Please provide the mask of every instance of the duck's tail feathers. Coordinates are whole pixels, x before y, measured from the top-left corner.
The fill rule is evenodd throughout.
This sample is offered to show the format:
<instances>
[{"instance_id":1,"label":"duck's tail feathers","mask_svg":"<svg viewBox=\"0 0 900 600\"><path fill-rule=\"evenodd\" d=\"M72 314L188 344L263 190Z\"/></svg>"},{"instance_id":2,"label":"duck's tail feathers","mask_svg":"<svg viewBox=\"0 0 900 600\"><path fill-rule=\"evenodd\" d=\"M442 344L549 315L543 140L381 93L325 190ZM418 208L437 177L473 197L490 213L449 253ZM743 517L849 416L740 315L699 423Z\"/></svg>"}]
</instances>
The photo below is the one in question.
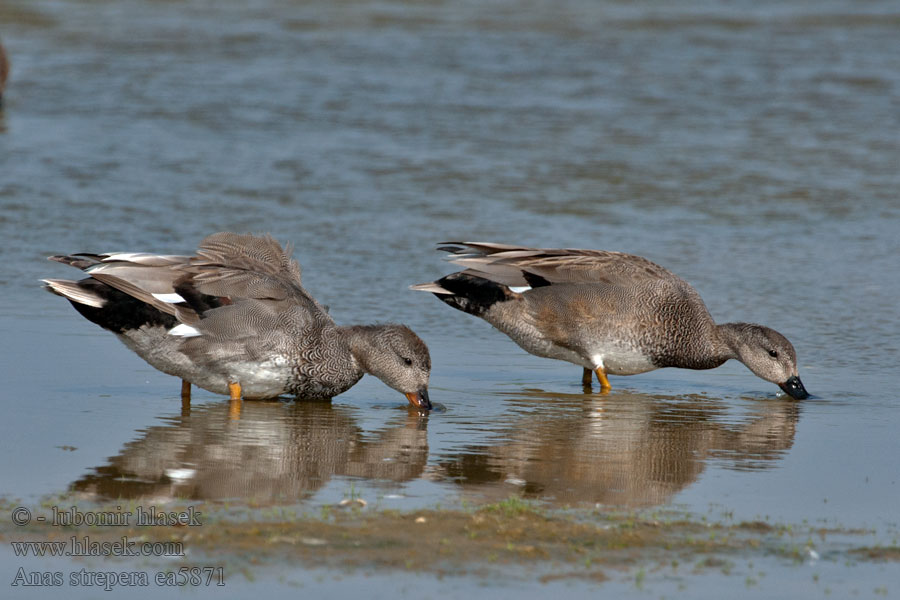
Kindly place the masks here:
<instances>
[{"instance_id":1,"label":"duck's tail feathers","mask_svg":"<svg viewBox=\"0 0 900 600\"><path fill-rule=\"evenodd\" d=\"M169 329L177 325L179 321L171 314L160 310L130 295L91 277L76 281L54 279L43 279L45 289L68 300L79 313L87 319L103 328L118 334L148 326L160 326Z\"/></svg>"},{"instance_id":2,"label":"duck's tail feathers","mask_svg":"<svg viewBox=\"0 0 900 600\"><path fill-rule=\"evenodd\" d=\"M66 298L74 303L88 306L96 308L103 308L107 300L91 290L79 285L79 283L75 281L56 279L43 279L44 287L47 291Z\"/></svg>"},{"instance_id":3,"label":"duck's tail feathers","mask_svg":"<svg viewBox=\"0 0 900 600\"><path fill-rule=\"evenodd\" d=\"M411 290L429 292L436 294L453 294L449 291L442 287L436 282L427 282L429 283L424 283L412 285L410 287Z\"/></svg>"},{"instance_id":4,"label":"duck's tail feathers","mask_svg":"<svg viewBox=\"0 0 900 600\"><path fill-rule=\"evenodd\" d=\"M498 303L517 299L520 295L512 291L505 285L463 272L458 272L449 275L432 283L418 284L411 289L433 292L440 300L462 311L479 317L483 315Z\"/></svg>"}]
</instances>

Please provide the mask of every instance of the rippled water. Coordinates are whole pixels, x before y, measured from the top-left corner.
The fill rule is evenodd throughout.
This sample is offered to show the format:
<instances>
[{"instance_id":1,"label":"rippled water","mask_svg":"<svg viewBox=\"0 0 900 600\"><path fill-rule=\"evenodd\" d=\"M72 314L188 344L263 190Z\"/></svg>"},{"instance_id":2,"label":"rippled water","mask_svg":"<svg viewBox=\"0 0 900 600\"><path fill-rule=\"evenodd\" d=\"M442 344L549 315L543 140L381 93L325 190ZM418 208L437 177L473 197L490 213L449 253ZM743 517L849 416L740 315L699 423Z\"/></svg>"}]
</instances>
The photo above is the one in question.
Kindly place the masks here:
<instances>
[{"instance_id":1,"label":"rippled water","mask_svg":"<svg viewBox=\"0 0 900 600\"><path fill-rule=\"evenodd\" d=\"M676 506L703 513L712 505L746 518L822 521L884 530L900 523L897 297L900 292L900 13L893 2L755 3L493 2L292 2L7 0L0 3L0 35L13 64L0 121L0 235L4 382L0 494L25 498L71 490L94 497L326 503L353 492L397 508L524 495L553 505ZM39 278L72 276L43 257L60 252L130 250L188 253L205 234L220 230L267 232L295 245L307 286L340 323L402 321L421 334L433 351L432 398L445 408L424 418L408 412L402 397L370 377L331 403L247 402L239 420L229 418L227 400L199 392L192 407L180 407L178 381L156 372L39 286ZM767 323L789 337L798 350L801 376L814 398L791 402L737 363L706 372L668 370L613 380L610 396L582 393L579 367L529 356L489 326L406 287L450 272L431 248L444 239L492 240L534 245L614 249L645 255L695 284L716 319Z\"/></svg>"}]
</instances>

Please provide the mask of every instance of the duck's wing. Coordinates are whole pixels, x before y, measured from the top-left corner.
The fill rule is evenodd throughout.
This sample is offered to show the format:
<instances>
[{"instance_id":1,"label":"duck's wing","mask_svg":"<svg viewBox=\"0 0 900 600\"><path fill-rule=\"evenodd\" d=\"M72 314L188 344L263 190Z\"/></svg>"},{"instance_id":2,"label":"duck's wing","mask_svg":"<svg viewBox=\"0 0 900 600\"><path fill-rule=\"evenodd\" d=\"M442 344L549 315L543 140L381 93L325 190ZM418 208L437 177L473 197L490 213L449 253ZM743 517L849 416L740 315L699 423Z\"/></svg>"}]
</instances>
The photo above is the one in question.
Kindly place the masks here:
<instances>
[{"instance_id":1,"label":"duck's wing","mask_svg":"<svg viewBox=\"0 0 900 600\"><path fill-rule=\"evenodd\" d=\"M301 285L301 270L299 264L291 258L291 246L283 247L270 236L255 236L223 232L207 236L199 245L196 257L192 258L189 263L178 268L200 293L228 298L287 299L294 296L309 297Z\"/></svg>"},{"instance_id":2,"label":"duck's wing","mask_svg":"<svg viewBox=\"0 0 900 600\"><path fill-rule=\"evenodd\" d=\"M333 322L326 309L304 290L301 284L301 270L299 264L291 258L291 247L283 247L270 236L257 236L228 233L218 233L209 236L200 243L197 254L187 264L176 267L181 277L175 280L175 292L203 319L195 318L189 313L177 315L180 321L196 329L198 333L185 330L190 335L209 335L221 339L268 334L299 332L314 324L321 326ZM218 301L209 303L210 298Z\"/></svg>"},{"instance_id":3,"label":"duck's wing","mask_svg":"<svg viewBox=\"0 0 900 600\"><path fill-rule=\"evenodd\" d=\"M330 320L325 309L302 288L300 265L291 258L291 247L283 247L270 236L258 236L229 233L216 233L201 240L196 256L166 255L134 253L79 254L51 257L52 260L80 268L93 278L177 318L182 323L195 327L213 311L218 311L208 325L220 323L225 330L230 322L236 324L243 318L253 316L243 314L248 310L262 314L273 315L288 311L301 320ZM266 305L265 309L255 311L247 308L252 303Z\"/></svg>"},{"instance_id":4,"label":"duck's wing","mask_svg":"<svg viewBox=\"0 0 900 600\"><path fill-rule=\"evenodd\" d=\"M437 248L451 253L450 262L465 267L464 273L476 276L509 286L538 287L561 283L598 283L632 285L642 281L659 280L679 280L673 273L643 257L612 251L577 249L548 249L479 242L445 242Z\"/></svg>"}]
</instances>

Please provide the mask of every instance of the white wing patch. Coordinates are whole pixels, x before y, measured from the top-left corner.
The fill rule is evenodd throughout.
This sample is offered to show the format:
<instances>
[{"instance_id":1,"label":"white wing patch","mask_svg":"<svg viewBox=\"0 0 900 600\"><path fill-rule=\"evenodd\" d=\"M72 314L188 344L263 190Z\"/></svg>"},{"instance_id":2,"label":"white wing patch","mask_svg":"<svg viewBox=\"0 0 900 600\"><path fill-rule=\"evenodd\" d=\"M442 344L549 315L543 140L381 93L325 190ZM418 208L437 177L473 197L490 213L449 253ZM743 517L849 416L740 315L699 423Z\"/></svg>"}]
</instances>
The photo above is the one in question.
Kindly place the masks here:
<instances>
[{"instance_id":1,"label":"white wing patch","mask_svg":"<svg viewBox=\"0 0 900 600\"><path fill-rule=\"evenodd\" d=\"M194 337L202 335L200 331L193 327L189 325L183 323L174 327L168 331L168 334L179 337Z\"/></svg>"},{"instance_id":2,"label":"white wing patch","mask_svg":"<svg viewBox=\"0 0 900 600\"><path fill-rule=\"evenodd\" d=\"M196 475L196 470L188 468L171 468L165 470L165 475L174 481L183 481L191 479Z\"/></svg>"},{"instance_id":3,"label":"white wing patch","mask_svg":"<svg viewBox=\"0 0 900 600\"><path fill-rule=\"evenodd\" d=\"M176 293L152 293L153 297L163 302L171 304L182 303L186 301L178 294Z\"/></svg>"},{"instance_id":4,"label":"white wing patch","mask_svg":"<svg viewBox=\"0 0 900 600\"><path fill-rule=\"evenodd\" d=\"M532 289L530 286L509 286L509 290L515 293L523 293Z\"/></svg>"}]
</instances>

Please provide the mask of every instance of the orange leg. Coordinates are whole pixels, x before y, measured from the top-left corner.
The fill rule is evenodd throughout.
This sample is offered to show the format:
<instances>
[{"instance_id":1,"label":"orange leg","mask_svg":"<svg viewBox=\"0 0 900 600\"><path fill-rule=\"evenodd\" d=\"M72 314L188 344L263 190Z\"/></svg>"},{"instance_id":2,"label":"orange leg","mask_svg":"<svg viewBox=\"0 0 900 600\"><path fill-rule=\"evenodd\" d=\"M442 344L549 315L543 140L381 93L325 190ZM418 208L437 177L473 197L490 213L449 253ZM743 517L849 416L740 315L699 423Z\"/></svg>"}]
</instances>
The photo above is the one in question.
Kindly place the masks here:
<instances>
[{"instance_id":1,"label":"orange leg","mask_svg":"<svg viewBox=\"0 0 900 600\"><path fill-rule=\"evenodd\" d=\"M241 387L239 383L228 383L230 396L229 419L236 420L240 419L241 411Z\"/></svg>"},{"instance_id":2,"label":"orange leg","mask_svg":"<svg viewBox=\"0 0 900 600\"><path fill-rule=\"evenodd\" d=\"M601 388L601 392L607 392L611 390L611 386L604 371L602 367L598 366L595 369Z\"/></svg>"}]
</instances>

